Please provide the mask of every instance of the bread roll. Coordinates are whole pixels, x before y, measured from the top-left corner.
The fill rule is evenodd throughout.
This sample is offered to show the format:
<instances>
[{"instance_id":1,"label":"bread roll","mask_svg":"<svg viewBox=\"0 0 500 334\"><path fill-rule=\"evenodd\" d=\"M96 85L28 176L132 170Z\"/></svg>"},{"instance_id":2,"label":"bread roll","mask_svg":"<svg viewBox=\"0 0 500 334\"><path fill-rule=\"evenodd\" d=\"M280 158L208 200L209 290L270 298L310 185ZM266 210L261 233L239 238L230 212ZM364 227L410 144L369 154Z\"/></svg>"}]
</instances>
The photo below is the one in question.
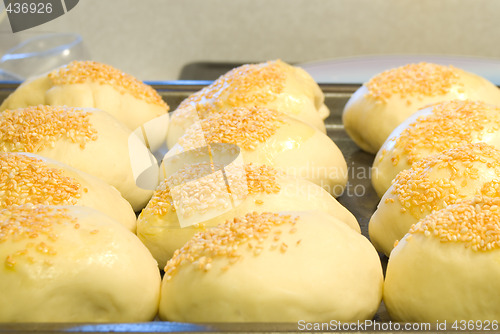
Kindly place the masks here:
<instances>
[{"instance_id":1,"label":"bread roll","mask_svg":"<svg viewBox=\"0 0 500 334\"><path fill-rule=\"evenodd\" d=\"M470 101L453 100L437 104L419 111L407 119L394 130L378 152L373 164L372 184L380 198L390 186L393 179L400 171L411 167L413 163L425 157L465 144L477 142L485 142L500 149L500 108L480 101Z\"/></svg>"},{"instance_id":2,"label":"bread roll","mask_svg":"<svg viewBox=\"0 0 500 334\"><path fill-rule=\"evenodd\" d=\"M157 168L156 161L146 147L139 142L136 146L140 153L130 152L129 139L135 137L130 130L107 113L97 109L43 106L35 106L22 109L10 110L4 110L0 115L0 152L27 152L32 153L56 160L100 178L109 184L117 188L125 199L129 201L135 211L139 210L144 207L152 194L152 190L143 189L137 186L130 159L146 159L152 169Z\"/></svg>"},{"instance_id":3,"label":"bread roll","mask_svg":"<svg viewBox=\"0 0 500 334\"><path fill-rule=\"evenodd\" d=\"M230 219L252 212L295 210L313 210L325 212L345 223L359 233L360 227L355 217L322 188L306 180L288 177L268 166L249 164L244 165L243 175L231 173L222 164L213 164L207 163L197 163L185 166L162 182L146 207L139 216L137 232L139 237L152 253L160 267L164 267L176 249L180 248L196 233L218 225ZM186 194L186 199L171 193L171 188ZM225 171L227 183L221 171Z\"/></svg>"},{"instance_id":4,"label":"bread roll","mask_svg":"<svg viewBox=\"0 0 500 334\"><path fill-rule=\"evenodd\" d=\"M383 72L375 76L357 90L351 97L344 108L343 121L346 131L356 144L365 151L375 154L394 129L407 118L420 109L428 105L448 100L460 99L481 100L494 105L500 105L500 89L484 78L451 66L446 66L428 63L420 63L416 64L410 64Z\"/></svg>"},{"instance_id":5,"label":"bread roll","mask_svg":"<svg viewBox=\"0 0 500 334\"><path fill-rule=\"evenodd\" d=\"M383 277L380 260L375 250L366 238L330 215L317 211L302 211L285 213L252 213L196 235L182 249L178 250L166 266L162 286L159 316L163 320L193 322L268 322L329 321L333 320L348 321L371 319L379 307L382 293Z\"/></svg>"},{"instance_id":6,"label":"bread roll","mask_svg":"<svg viewBox=\"0 0 500 334\"><path fill-rule=\"evenodd\" d=\"M173 147L189 126L213 113L222 113L227 109L241 107L259 106L269 108L296 118L325 133L325 127L323 121L329 116L329 111L324 102L324 94L307 72L300 68L289 65L279 60L264 63L244 65L236 68L223 75L210 85L195 93L182 102L178 108L172 113L167 143L169 148Z\"/></svg>"},{"instance_id":7,"label":"bread roll","mask_svg":"<svg viewBox=\"0 0 500 334\"><path fill-rule=\"evenodd\" d=\"M160 289L160 274L156 263L148 251L135 235L107 216L93 209L79 206L29 206L23 205L0 210L0 258L3 264L0 268L0 322L135 322L152 320L157 313Z\"/></svg>"},{"instance_id":8,"label":"bread roll","mask_svg":"<svg viewBox=\"0 0 500 334\"><path fill-rule=\"evenodd\" d=\"M136 230L136 216L130 205L114 187L95 177L63 164L57 161L26 153L0 153L0 208L5 208L12 205L22 205L26 204L41 205L78 205L91 207L106 214L133 232Z\"/></svg>"},{"instance_id":9,"label":"bread roll","mask_svg":"<svg viewBox=\"0 0 500 334\"><path fill-rule=\"evenodd\" d=\"M448 322L448 330L455 321L482 320L483 329L487 327L485 320L489 320L489 326L500 318L499 295L500 270L498 263L500 252L500 199L496 198L478 197L446 207L429 215L413 226L408 234L403 238L392 252L389 260L384 287L384 302L392 320L408 322Z\"/></svg>"},{"instance_id":10,"label":"bread roll","mask_svg":"<svg viewBox=\"0 0 500 334\"><path fill-rule=\"evenodd\" d=\"M475 144L469 144L445 151L440 154L424 158L413 165L411 169L400 172L392 185L382 198L369 223L369 231L370 239L377 249L383 252L388 256L393 248L395 242L400 239L407 233L411 226L430 213L443 208L458 201L478 195L496 195L500 178L500 151L491 146L484 143Z\"/></svg>"},{"instance_id":11,"label":"bread roll","mask_svg":"<svg viewBox=\"0 0 500 334\"><path fill-rule=\"evenodd\" d=\"M104 110L123 123L132 131L149 121L161 116L167 120L163 122L164 130L149 134L148 138L153 150L163 143L165 138L168 124L168 114L169 107L152 87L123 72L108 65L92 61L74 61L47 74L29 79L16 89L0 106L0 110L24 108L30 106L41 105L65 105L73 107L94 108Z\"/></svg>"},{"instance_id":12,"label":"bread roll","mask_svg":"<svg viewBox=\"0 0 500 334\"><path fill-rule=\"evenodd\" d=\"M213 114L197 123L193 124L179 140L177 144L165 155L164 161L183 152L205 146L209 143L223 143L234 144L240 147L244 161L268 165L282 170L291 175L304 178L321 186L336 197L341 195L347 182L347 164L341 152L334 142L324 134L302 122L282 114L274 110L260 107L238 108L225 110L224 114Z\"/></svg>"}]
</instances>

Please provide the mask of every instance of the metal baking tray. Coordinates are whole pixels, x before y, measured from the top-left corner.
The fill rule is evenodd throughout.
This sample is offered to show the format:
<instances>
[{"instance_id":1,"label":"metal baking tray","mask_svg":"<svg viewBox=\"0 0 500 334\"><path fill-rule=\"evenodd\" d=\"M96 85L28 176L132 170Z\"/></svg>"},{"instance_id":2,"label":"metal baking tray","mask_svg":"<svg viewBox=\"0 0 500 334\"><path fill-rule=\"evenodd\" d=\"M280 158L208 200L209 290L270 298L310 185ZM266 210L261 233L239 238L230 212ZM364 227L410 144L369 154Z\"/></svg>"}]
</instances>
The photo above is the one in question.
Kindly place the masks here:
<instances>
[{"instance_id":1,"label":"metal baking tray","mask_svg":"<svg viewBox=\"0 0 500 334\"><path fill-rule=\"evenodd\" d=\"M319 84L325 94L325 104L329 107L331 114L325 122L328 136L334 141L343 153L348 166L348 184L343 194L337 200L354 214L360 225L362 234L368 237L368 222L377 205L379 200L371 185L370 174L374 155L364 152L355 145L345 131L342 122L342 112L345 104L352 94L361 85L353 84ZM142 333L175 332L201 332L205 331L228 332L294 332L298 330L297 324L266 323L210 324L198 325L156 321L155 322L131 324L0 324L0 332L18 333L27 332L83 332L87 333L96 332L138 332ZM168 82L149 82L159 93L168 104L172 112L180 102L192 93L201 89L211 81L170 81ZM14 82L0 83L0 103L20 84ZM391 321L382 303L373 320L381 322ZM380 258L385 272L387 257L381 254Z\"/></svg>"}]
</instances>

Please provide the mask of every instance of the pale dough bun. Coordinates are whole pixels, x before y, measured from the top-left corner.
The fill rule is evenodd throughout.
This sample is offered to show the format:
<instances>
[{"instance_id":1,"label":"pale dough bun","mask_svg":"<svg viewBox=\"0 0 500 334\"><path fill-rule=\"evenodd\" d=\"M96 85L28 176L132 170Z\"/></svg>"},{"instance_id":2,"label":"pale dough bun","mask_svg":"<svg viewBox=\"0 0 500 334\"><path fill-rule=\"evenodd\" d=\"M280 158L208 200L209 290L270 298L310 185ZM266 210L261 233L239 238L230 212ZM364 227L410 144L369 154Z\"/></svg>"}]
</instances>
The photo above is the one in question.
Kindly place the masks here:
<instances>
[{"instance_id":1,"label":"pale dough bun","mask_svg":"<svg viewBox=\"0 0 500 334\"><path fill-rule=\"evenodd\" d=\"M155 158L139 140L135 147L139 152L132 152L130 143L134 136L130 130L106 112L97 109L43 106L35 106L22 109L6 110L0 113L0 152L28 152L56 160L97 177L118 189L122 195L132 206L135 211L142 209L150 198L154 188L144 189L137 185L131 163L131 159L141 160L133 163L144 162L157 169Z\"/></svg>"},{"instance_id":2,"label":"pale dough bun","mask_svg":"<svg viewBox=\"0 0 500 334\"><path fill-rule=\"evenodd\" d=\"M448 100L461 99L479 100L500 106L500 89L487 80L481 77L454 67L427 63L411 64L389 70L377 75L358 89L351 97L344 108L343 121L346 131L356 144L365 151L375 154L395 128L407 118L420 109L429 105Z\"/></svg>"},{"instance_id":3,"label":"pale dough bun","mask_svg":"<svg viewBox=\"0 0 500 334\"><path fill-rule=\"evenodd\" d=\"M384 287L384 302L393 321L412 322L448 322L448 328L457 320L483 320L495 321L500 318L499 302L500 272L498 261L500 254L500 199L494 198L480 197L451 205L426 217L413 227L392 252L389 260Z\"/></svg>"},{"instance_id":4,"label":"pale dough bun","mask_svg":"<svg viewBox=\"0 0 500 334\"><path fill-rule=\"evenodd\" d=\"M249 163L264 164L280 169L293 176L305 178L319 185L336 197L341 195L347 183L347 165L342 153L334 142L328 136L314 128L300 121L282 114L274 110L260 107L244 107L225 110L224 114L213 114L191 126L172 149L168 151L163 160L167 159L186 151L205 146L209 143L223 143L234 144L240 147L244 162Z\"/></svg>"},{"instance_id":5,"label":"pale dough bun","mask_svg":"<svg viewBox=\"0 0 500 334\"><path fill-rule=\"evenodd\" d=\"M445 150L469 143L484 142L500 149L500 108L480 101L463 100L453 100L440 103L430 107L422 109L411 116L402 123L394 130L378 152L374 160L372 172L372 184L380 198L391 185L392 181L400 171L410 168L412 164L425 157L439 153Z\"/></svg>"},{"instance_id":6,"label":"pale dough bun","mask_svg":"<svg viewBox=\"0 0 500 334\"><path fill-rule=\"evenodd\" d=\"M217 163L212 170L210 163L195 163L184 167L162 182L146 207L139 216L137 224L137 234L153 255L162 269L172 256L175 250L182 247L195 233L206 230L239 216L254 212L298 210L313 210L327 213L343 222L360 234L360 227L355 217L333 197L322 188L309 181L284 175L274 168L249 164L243 166L243 173L238 174L227 167L225 171L231 193L230 195L222 175L223 165ZM181 192L187 193L187 199L176 195ZM173 196L170 189L175 189Z\"/></svg>"},{"instance_id":7,"label":"pale dough bun","mask_svg":"<svg viewBox=\"0 0 500 334\"><path fill-rule=\"evenodd\" d=\"M120 223L132 232L136 231L136 216L131 206L121 195L117 190L100 179L54 160L27 153L0 153L0 201L0 207L5 208L11 205L22 205L26 204L41 205L77 205L90 207L102 212Z\"/></svg>"},{"instance_id":8,"label":"pale dough bun","mask_svg":"<svg viewBox=\"0 0 500 334\"><path fill-rule=\"evenodd\" d=\"M0 106L0 110L24 108L30 106L41 105L65 105L73 107L94 108L104 110L120 121L133 131L145 123L161 116L168 118L169 107L152 87L123 72L108 65L91 61L74 61L47 74L29 79L18 87ZM155 133L148 133L148 138L153 150L163 143L166 136L168 122L164 129Z\"/></svg>"},{"instance_id":9,"label":"pale dough bun","mask_svg":"<svg viewBox=\"0 0 500 334\"><path fill-rule=\"evenodd\" d=\"M162 285L159 316L164 320L187 322L285 322L296 323L300 320L309 321L352 321L372 319L379 306L382 294L383 276L380 260L376 251L366 238L332 216L320 211L294 211L275 213L253 213L235 219L213 229L198 234L176 253L166 266Z\"/></svg>"},{"instance_id":10,"label":"pale dough bun","mask_svg":"<svg viewBox=\"0 0 500 334\"><path fill-rule=\"evenodd\" d=\"M161 279L157 264L147 249L134 234L104 214L91 208L78 206L28 206L24 205L0 210L0 224L1 228L0 257L2 265L0 269L0 322L136 322L154 320L158 307Z\"/></svg>"},{"instance_id":11,"label":"pale dough bun","mask_svg":"<svg viewBox=\"0 0 500 334\"><path fill-rule=\"evenodd\" d=\"M460 200L470 198L476 195L491 195L500 196L499 188L500 172L500 150L484 143L469 144L445 151L439 154L422 159L414 164L411 169L405 170L399 173L391 186L382 198L369 223L369 233L370 239L376 248L389 256L395 242L401 239L407 233L411 226L433 211L441 209Z\"/></svg>"},{"instance_id":12,"label":"pale dough bun","mask_svg":"<svg viewBox=\"0 0 500 334\"><path fill-rule=\"evenodd\" d=\"M178 108L172 113L167 142L169 148L173 147L189 126L213 113L222 113L229 108L257 106L266 107L299 119L323 132L326 132L323 120L327 118L330 112L324 103L324 94L309 74L299 67L292 66L279 60L264 63L243 65L232 70L219 78L210 85L195 93L182 102Z\"/></svg>"}]
</instances>

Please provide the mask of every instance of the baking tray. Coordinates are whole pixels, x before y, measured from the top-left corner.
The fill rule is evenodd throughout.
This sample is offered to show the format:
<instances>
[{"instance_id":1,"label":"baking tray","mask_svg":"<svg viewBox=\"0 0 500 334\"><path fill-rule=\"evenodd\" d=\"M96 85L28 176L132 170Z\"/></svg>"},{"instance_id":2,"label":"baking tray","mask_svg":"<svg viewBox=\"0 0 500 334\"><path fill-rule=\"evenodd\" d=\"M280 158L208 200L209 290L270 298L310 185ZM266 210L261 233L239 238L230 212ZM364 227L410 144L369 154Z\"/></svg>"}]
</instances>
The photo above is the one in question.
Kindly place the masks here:
<instances>
[{"instance_id":1,"label":"baking tray","mask_svg":"<svg viewBox=\"0 0 500 334\"><path fill-rule=\"evenodd\" d=\"M343 194L337 200L354 214L360 225L362 234L368 237L368 222L377 205L379 200L371 185L370 174L374 155L361 151L348 136L344 129L341 117L344 106L350 97L360 85L356 84L319 84L325 95L325 103L332 112L325 122L328 136L334 141L343 153L348 167L348 184ZM201 332L205 331L228 332L291 332L298 331L297 323L289 324L275 323L271 324L257 323L202 324L198 325L156 321L147 323L119 324L0 324L0 332L17 333L28 332L32 333L71 332L78 332L91 333L96 332L147 333L170 332ZM169 81L167 82L149 82L159 93L168 104L171 110L175 109L180 102L192 93L201 89L211 81ZM0 86L0 102L16 89L19 83L13 82L2 82ZM390 322L383 303L373 319L379 322ZM380 258L385 272L387 257L381 254Z\"/></svg>"}]
</instances>

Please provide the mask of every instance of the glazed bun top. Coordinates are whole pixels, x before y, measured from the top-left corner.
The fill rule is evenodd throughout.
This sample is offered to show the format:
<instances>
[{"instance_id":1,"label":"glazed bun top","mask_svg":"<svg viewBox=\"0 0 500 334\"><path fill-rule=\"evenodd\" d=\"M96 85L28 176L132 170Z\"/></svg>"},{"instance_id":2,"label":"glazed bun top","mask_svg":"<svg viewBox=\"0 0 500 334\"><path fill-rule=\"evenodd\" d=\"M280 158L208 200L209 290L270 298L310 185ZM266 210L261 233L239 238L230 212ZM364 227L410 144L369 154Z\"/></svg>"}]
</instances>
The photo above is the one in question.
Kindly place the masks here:
<instances>
[{"instance_id":1,"label":"glazed bun top","mask_svg":"<svg viewBox=\"0 0 500 334\"><path fill-rule=\"evenodd\" d=\"M298 119L325 132L323 120L329 115L329 110L324 104L324 94L313 79L303 69L289 65L282 61L277 60L258 64L249 64L238 67L223 75L210 85L193 94L183 101L177 109L172 113L171 126L168 136L168 147L172 147L183 132L189 125L214 113L218 113L230 108L257 106L270 108Z\"/></svg>"},{"instance_id":2,"label":"glazed bun top","mask_svg":"<svg viewBox=\"0 0 500 334\"><path fill-rule=\"evenodd\" d=\"M157 92L150 86L140 81L134 77L108 65L92 61L74 61L69 64L39 77L30 78L20 85L0 106L0 111L7 109L16 109L39 105L64 106L87 108L96 108L107 112L133 131L142 126L146 126L148 131L148 140L153 150L157 149L165 141L168 124L168 106ZM162 126L160 127L149 124L153 119Z\"/></svg>"},{"instance_id":3,"label":"glazed bun top","mask_svg":"<svg viewBox=\"0 0 500 334\"><path fill-rule=\"evenodd\" d=\"M188 128L184 136L179 138L178 145L185 151L206 145L204 143L225 143L234 144L246 150L255 150L258 145L267 141L286 121L286 116L276 111L267 108L253 107L242 107L229 110L223 114L212 114L200 122L200 127L194 126Z\"/></svg>"},{"instance_id":4,"label":"glazed bun top","mask_svg":"<svg viewBox=\"0 0 500 334\"><path fill-rule=\"evenodd\" d=\"M307 124L273 109L262 107L252 106L227 109L222 113L214 113L190 126L185 133L163 158L163 165L168 164L171 158L184 152L201 148L213 143L222 145L229 144L237 146L241 150L243 161L268 165L282 170L291 175L304 178L318 184L335 196L340 196L347 182L347 165L341 151L331 139L323 133Z\"/></svg>"},{"instance_id":5,"label":"glazed bun top","mask_svg":"<svg viewBox=\"0 0 500 334\"><path fill-rule=\"evenodd\" d=\"M48 74L54 86L59 86L75 84L94 83L102 85L109 85L119 92L123 94L127 93L149 104L156 105L161 107L168 111L169 107L163 100L159 94L150 86L132 76L117 69L109 65L92 61L73 61L67 65L53 71Z\"/></svg>"},{"instance_id":6,"label":"glazed bun top","mask_svg":"<svg viewBox=\"0 0 500 334\"><path fill-rule=\"evenodd\" d=\"M134 135L130 129L103 110L91 108L79 108L75 107L39 105L12 110L8 109L0 113L0 152L28 152L56 160L102 179L107 183L117 188L125 199L130 202L135 211L143 209L153 192L137 184L134 166L141 163L147 163L153 172L157 171L157 165L154 157L144 144ZM152 182L157 181L157 175Z\"/></svg>"},{"instance_id":7,"label":"glazed bun top","mask_svg":"<svg viewBox=\"0 0 500 334\"><path fill-rule=\"evenodd\" d=\"M52 205L73 205L77 204L84 191L88 191L79 181L74 178L66 176L62 170L54 168L37 157L14 153L0 153L0 187L1 191L0 202L0 207L3 208L13 205L33 204Z\"/></svg>"},{"instance_id":8,"label":"glazed bun top","mask_svg":"<svg viewBox=\"0 0 500 334\"><path fill-rule=\"evenodd\" d=\"M390 186L392 181L401 170L407 169L422 158L456 147L476 142L485 142L500 149L500 136L497 132L500 128L500 108L481 101L461 100L450 100L422 109L407 119L397 128L393 131L388 139L383 145L375 157L373 165L375 173L372 182L380 198Z\"/></svg>"},{"instance_id":9,"label":"glazed bun top","mask_svg":"<svg viewBox=\"0 0 500 334\"><path fill-rule=\"evenodd\" d=\"M409 104L412 104L412 99L418 96L444 95L453 90L460 91L459 73L455 67L422 62L417 64L409 64L399 67L387 70L371 78L366 84L368 97L373 98L381 102L386 103L392 98L396 96L404 100Z\"/></svg>"},{"instance_id":10,"label":"glazed bun top","mask_svg":"<svg viewBox=\"0 0 500 334\"><path fill-rule=\"evenodd\" d=\"M495 249L500 249L500 198L496 198L484 196L476 196L476 197L450 205L425 217L419 222L411 227L409 233L411 235L420 234L426 237L438 238L441 243L460 243L466 248L473 251L486 252Z\"/></svg>"},{"instance_id":11,"label":"glazed bun top","mask_svg":"<svg viewBox=\"0 0 500 334\"><path fill-rule=\"evenodd\" d=\"M93 113L91 109L72 108L63 106L58 106L54 107L42 105L32 106L23 109L5 110L1 113L0 122L0 151L4 152L13 151L22 151L32 153L37 153L47 148L52 148L59 139L64 139L79 145L83 150L88 142L96 141L98 137L97 129L91 125L90 116Z\"/></svg>"},{"instance_id":12,"label":"glazed bun top","mask_svg":"<svg viewBox=\"0 0 500 334\"><path fill-rule=\"evenodd\" d=\"M343 114L343 122L348 133L358 146L369 153L376 153L394 129L406 119L419 110L430 105L449 100L478 100L500 106L500 89L489 81L475 74L454 67L422 62L417 64L410 64L385 71L373 77L353 94L345 106Z\"/></svg>"}]
</instances>

